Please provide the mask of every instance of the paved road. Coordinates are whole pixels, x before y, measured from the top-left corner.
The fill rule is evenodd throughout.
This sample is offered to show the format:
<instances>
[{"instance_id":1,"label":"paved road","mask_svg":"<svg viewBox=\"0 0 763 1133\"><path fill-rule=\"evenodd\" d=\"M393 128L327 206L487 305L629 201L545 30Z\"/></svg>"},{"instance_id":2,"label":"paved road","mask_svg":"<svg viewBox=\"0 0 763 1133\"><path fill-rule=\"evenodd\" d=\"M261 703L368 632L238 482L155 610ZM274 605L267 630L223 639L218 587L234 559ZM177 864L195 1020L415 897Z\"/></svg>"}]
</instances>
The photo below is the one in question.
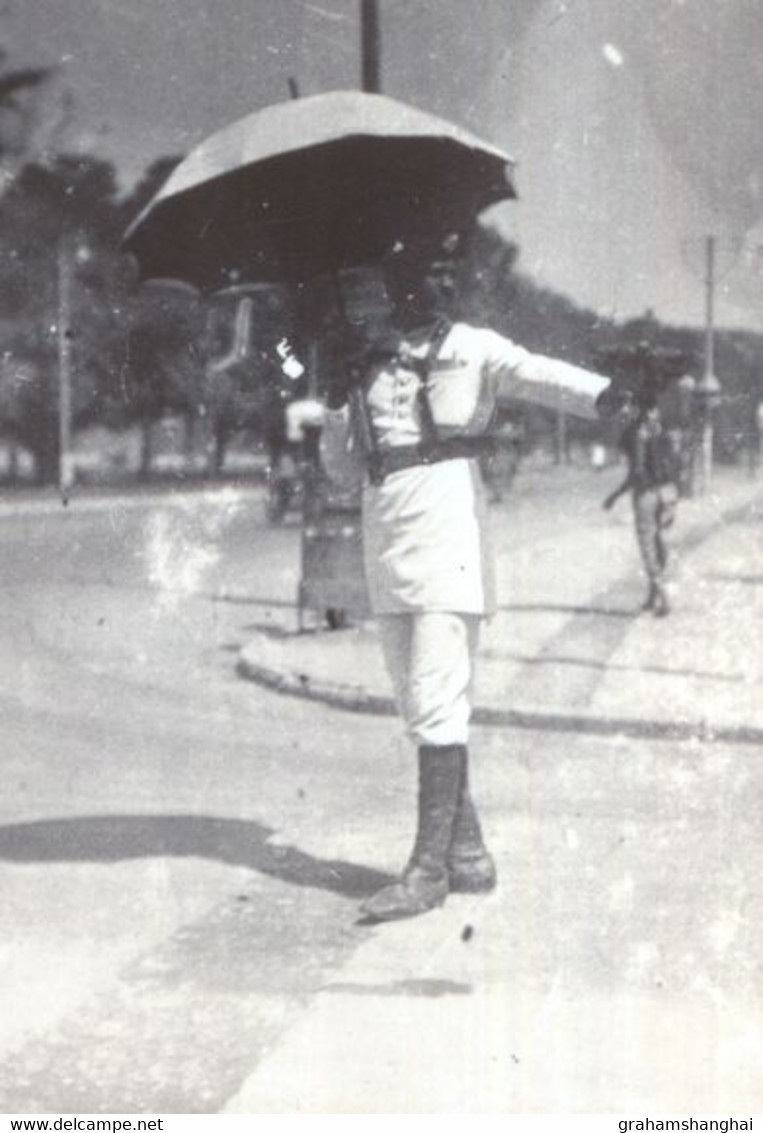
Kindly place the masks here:
<instances>
[{"instance_id":1,"label":"paved road","mask_svg":"<svg viewBox=\"0 0 763 1133\"><path fill-rule=\"evenodd\" d=\"M262 1045L344 944L337 909L351 922L352 896L374 882L372 871L343 864L338 872L299 835L321 797L310 768L321 710L298 706L285 718L282 704L245 686L235 677L235 658L246 623L259 612L258 592L276 601L288 590L296 533L263 529L259 519L260 499L231 497L230 505L193 500L172 507L113 506L3 521L1 672L4 787L0 803L3 900L0 912L1 1110L216 1110L235 1089ZM239 541L257 541L259 565L252 599L246 606L219 600L225 589L225 554ZM291 924L301 930L285 953L279 943Z\"/></svg>"},{"instance_id":2,"label":"paved road","mask_svg":"<svg viewBox=\"0 0 763 1133\"><path fill-rule=\"evenodd\" d=\"M490 899L459 898L416 922L369 930L356 924L356 901L398 867L409 849L413 784L410 757L387 718L349 716L318 703L282 698L236 678L235 660L250 631L281 619L297 584L297 530L264 528L256 492L144 506L138 501L3 518L0 662L4 788L0 802L0 1055L0 1109L9 1112L546 1112L760 1108L760 1023L760 780L756 749L498 729L477 729L477 789L505 880ZM757 596L747 535L698 548L697 569L708 586L719 572ZM539 508L539 498L517 497L513 539L538 551L554 533L577 539L571 517ZM550 638L535 627L520 649L530 672ZM553 596L554 567L546 565L544 595L564 621L566 580Z\"/></svg>"}]
</instances>

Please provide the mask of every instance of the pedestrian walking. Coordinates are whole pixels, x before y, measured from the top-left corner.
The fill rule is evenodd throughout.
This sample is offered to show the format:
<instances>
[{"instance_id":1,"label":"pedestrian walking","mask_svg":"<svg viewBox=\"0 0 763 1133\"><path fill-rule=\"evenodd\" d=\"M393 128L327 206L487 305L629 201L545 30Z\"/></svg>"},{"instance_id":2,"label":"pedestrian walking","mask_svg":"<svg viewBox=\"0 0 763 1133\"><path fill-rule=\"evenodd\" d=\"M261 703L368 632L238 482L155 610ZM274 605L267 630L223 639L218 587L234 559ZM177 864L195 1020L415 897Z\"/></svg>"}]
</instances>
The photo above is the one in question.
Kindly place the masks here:
<instances>
[{"instance_id":1,"label":"pedestrian walking","mask_svg":"<svg viewBox=\"0 0 763 1133\"><path fill-rule=\"evenodd\" d=\"M604 501L603 507L610 510L621 496L631 492L636 536L648 584L647 596L643 608L658 617L665 617L670 611L666 582L669 555L666 534L675 521L681 471L679 455L672 437L664 427L655 391L648 385L621 414L625 425L618 444L627 461L627 473L623 482Z\"/></svg>"},{"instance_id":2,"label":"pedestrian walking","mask_svg":"<svg viewBox=\"0 0 763 1133\"><path fill-rule=\"evenodd\" d=\"M496 886L496 865L485 844L471 792L468 752L471 690L480 623L494 611L494 589L487 526L488 509L478 463L491 444L486 434L500 394L590 418L596 417L596 399L608 386L608 380L578 367L531 353L491 329L472 326L455 318L459 255L465 251L463 237L453 234L442 241L396 245L382 265L389 317L374 320L358 364L334 375L329 385L322 441L323 460L328 474L343 484L361 480L365 567L372 610L377 618L384 657L407 733L418 750L418 826L413 850L399 880L372 896L361 909L365 919L383 921L420 914L441 904L450 892L484 892Z\"/></svg>"}]
</instances>

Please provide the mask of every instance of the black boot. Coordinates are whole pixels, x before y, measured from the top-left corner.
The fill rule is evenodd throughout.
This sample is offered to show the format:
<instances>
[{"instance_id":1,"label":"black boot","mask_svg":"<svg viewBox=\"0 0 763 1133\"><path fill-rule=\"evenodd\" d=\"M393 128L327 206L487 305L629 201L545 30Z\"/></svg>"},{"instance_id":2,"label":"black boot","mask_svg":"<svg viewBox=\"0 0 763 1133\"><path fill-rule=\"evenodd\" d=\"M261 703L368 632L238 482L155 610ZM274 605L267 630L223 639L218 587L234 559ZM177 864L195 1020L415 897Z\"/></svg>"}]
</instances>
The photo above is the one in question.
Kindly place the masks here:
<instances>
[{"instance_id":1,"label":"black boot","mask_svg":"<svg viewBox=\"0 0 763 1133\"><path fill-rule=\"evenodd\" d=\"M468 755L465 754L463 779L453 829L451 844L447 859L450 892L467 893L488 892L496 887L497 877L494 859L485 846L478 816L470 791L468 769Z\"/></svg>"},{"instance_id":2,"label":"black boot","mask_svg":"<svg viewBox=\"0 0 763 1133\"><path fill-rule=\"evenodd\" d=\"M466 749L461 745L436 746L427 744L419 749L418 829L414 848L409 862L399 881L381 890L361 907L362 917L375 921L385 921L418 915L442 904L449 891L447 859L451 844L455 816L464 775Z\"/></svg>"}]
</instances>

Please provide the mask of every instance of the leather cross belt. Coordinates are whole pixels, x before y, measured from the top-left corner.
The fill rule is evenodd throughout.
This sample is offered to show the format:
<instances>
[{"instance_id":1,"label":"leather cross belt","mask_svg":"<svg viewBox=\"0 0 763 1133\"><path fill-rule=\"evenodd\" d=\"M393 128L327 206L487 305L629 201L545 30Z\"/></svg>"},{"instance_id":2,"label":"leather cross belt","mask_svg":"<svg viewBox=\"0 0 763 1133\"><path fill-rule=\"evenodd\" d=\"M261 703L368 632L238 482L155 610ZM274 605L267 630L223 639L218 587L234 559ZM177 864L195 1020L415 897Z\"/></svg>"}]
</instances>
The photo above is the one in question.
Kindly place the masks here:
<instances>
[{"instance_id":1,"label":"leather cross belt","mask_svg":"<svg viewBox=\"0 0 763 1133\"><path fill-rule=\"evenodd\" d=\"M494 437L484 436L455 436L441 439L431 443L397 446L372 454L369 458L369 470L371 483L378 485L389 475L395 472L420 465L429 465L453 459L469 459L492 454L496 449Z\"/></svg>"}]
</instances>

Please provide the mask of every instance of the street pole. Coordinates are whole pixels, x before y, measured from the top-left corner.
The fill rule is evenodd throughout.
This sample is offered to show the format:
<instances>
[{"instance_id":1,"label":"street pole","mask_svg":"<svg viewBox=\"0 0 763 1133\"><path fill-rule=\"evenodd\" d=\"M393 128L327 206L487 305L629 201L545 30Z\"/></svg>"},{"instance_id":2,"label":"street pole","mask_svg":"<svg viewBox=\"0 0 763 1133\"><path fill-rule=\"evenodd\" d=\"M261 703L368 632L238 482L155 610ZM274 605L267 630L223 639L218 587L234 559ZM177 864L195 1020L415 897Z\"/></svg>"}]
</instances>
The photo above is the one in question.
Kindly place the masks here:
<instances>
[{"instance_id":1,"label":"street pole","mask_svg":"<svg viewBox=\"0 0 763 1133\"><path fill-rule=\"evenodd\" d=\"M706 241L705 312L705 336L704 369L701 394L702 405L701 464L700 490L703 495L709 488L712 472L713 450L713 427L711 402L715 383L715 282L716 237L708 234Z\"/></svg>"},{"instance_id":2,"label":"street pole","mask_svg":"<svg viewBox=\"0 0 763 1133\"><path fill-rule=\"evenodd\" d=\"M71 449L72 377L72 334L71 323L72 261L70 242L66 236L61 236L58 247L58 318L57 327L59 375L59 488L63 503L68 503L68 494L72 484Z\"/></svg>"},{"instance_id":3,"label":"street pole","mask_svg":"<svg viewBox=\"0 0 763 1133\"><path fill-rule=\"evenodd\" d=\"M563 409L558 409L556 417L555 444L554 446L555 464L567 464L568 462L567 416Z\"/></svg>"},{"instance_id":4,"label":"street pole","mask_svg":"<svg viewBox=\"0 0 763 1133\"><path fill-rule=\"evenodd\" d=\"M748 424L748 465L750 476L754 478L758 475L761 453L761 441L763 437L763 401L760 397L757 375L754 375L750 383L748 402L749 419Z\"/></svg>"},{"instance_id":5,"label":"street pole","mask_svg":"<svg viewBox=\"0 0 763 1133\"><path fill-rule=\"evenodd\" d=\"M705 341L705 376L713 375L715 370L715 313L714 309L715 299L715 276L716 238L712 234L706 237L706 318Z\"/></svg>"},{"instance_id":6,"label":"street pole","mask_svg":"<svg viewBox=\"0 0 763 1133\"><path fill-rule=\"evenodd\" d=\"M380 43L378 5L377 0L361 0L362 72L362 91L369 93L379 93L381 89L380 68Z\"/></svg>"}]
</instances>

